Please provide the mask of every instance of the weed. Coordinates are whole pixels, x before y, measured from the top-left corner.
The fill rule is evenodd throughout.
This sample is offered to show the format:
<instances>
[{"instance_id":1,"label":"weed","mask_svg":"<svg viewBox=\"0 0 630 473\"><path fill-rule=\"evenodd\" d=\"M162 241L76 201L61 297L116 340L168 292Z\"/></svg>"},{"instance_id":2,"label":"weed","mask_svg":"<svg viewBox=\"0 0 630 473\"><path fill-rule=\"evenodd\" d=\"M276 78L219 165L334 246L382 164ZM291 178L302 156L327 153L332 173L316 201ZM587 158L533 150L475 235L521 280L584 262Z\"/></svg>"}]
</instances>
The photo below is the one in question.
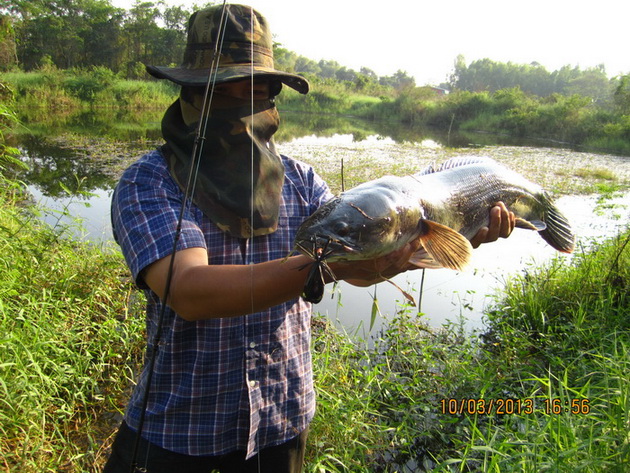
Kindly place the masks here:
<instances>
[{"instance_id":1,"label":"weed","mask_svg":"<svg viewBox=\"0 0 630 473\"><path fill-rule=\"evenodd\" d=\"M630 359L629 323L630 251L628 247L629 231L620 237L576 257L570 267L557 262L509 281L503 296L488 315L487 330L476 338L464 334L451 325L435 332L405 307L370 346L343 336L322 322L315 343L316 384L319 395L319 409L311 430L311 442L308 448L308 471L362 471L385 472L403 471L530 472L547 471L622 472L630 460L630 388L627 382Z\"/></svg>"},{"instance_id":2,"label":"weed","mask_svg":"<svg viewBox=\"0 0 630 473\"><path fill-rule=\"evenodd\" d=\"M0 288L0 397L0 454L6 471L34 472L47 471L92 471L102 453L100 443L112 429L104 420L109 412L121 410L119 399L131 382L130 368L136 362L142 341L143 324L141 318L132 315L137 309L131 299L132 291L120 254L69 239L62 230L44 226L27 209L3 205L0 209Z\"/></svg>"}]
</instances>

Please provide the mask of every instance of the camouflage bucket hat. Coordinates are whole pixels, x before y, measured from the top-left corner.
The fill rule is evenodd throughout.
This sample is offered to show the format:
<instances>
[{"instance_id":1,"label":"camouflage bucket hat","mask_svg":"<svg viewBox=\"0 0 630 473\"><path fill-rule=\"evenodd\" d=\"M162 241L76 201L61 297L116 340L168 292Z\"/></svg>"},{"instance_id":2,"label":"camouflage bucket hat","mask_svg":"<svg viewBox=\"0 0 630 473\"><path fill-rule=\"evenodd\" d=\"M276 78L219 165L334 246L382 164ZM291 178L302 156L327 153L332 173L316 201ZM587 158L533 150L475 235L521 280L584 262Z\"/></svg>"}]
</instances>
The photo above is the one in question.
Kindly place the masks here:
<instances>
[{"instance_id":1,"label":"camouflage bucket hat","mask_svg":"<svg viewBox=\"0 0 630 473\"><path fill-rule=\"evenodd\" d=\"M273 80L278 80L305 95L309 89L309 83L301 76L276 70L274 65L271 33L266 19L249 6L228 4L224 6L215 6L193 13L189 19L187 43L182 66L175 67L146 66L147 71L156 78L169 80L183 86L205 86L208 80L211 66L216 67L216 83L220 83L250 78L251 76ZM215 50L218 38L219 44L217 63L213 65Z\"/></svg>"}]
</instances>

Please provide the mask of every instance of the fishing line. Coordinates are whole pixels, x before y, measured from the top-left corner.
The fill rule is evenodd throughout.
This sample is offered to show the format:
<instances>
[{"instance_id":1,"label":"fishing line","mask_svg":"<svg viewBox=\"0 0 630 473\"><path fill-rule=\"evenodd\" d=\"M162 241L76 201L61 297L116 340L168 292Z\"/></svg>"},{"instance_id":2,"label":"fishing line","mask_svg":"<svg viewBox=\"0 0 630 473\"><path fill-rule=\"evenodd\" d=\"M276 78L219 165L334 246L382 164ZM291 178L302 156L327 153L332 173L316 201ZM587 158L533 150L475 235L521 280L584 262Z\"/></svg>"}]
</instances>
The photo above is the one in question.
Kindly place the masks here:
<instances>
[{"instance_id":1,"label":"fishing line","mask_svg":"<svg viewBox=\"0 0 630 473\"><path fill-rule=\"evenodd\" d=\"M424 289L425 275L426 268L422 268L422 273L419 290L418 311L417 310L418 315L421 314L422 310L422 302Z\"/></svg>"},{"instance_id":2,"label":"fishing line","mask_svg":"<svg viewBox=\"0 0 630 473\"><path fill-rule=\"evenodd\" d=\"M250 268L250 313L254 314L254 276L253 245L254 231L253 227L254 221L254 142L252 138L250 146L250 236L249 241L245 247ZM251 51L250 68L250 104L251 128L254 129L254 55L254 10L250 6L250 47ZM262 471L260 449L260 424L256 431L256 446L258 450L257 456L257 472Z\"/></svg>"},{"instance_id":3,"label":"fishing line","mask_svg":"<svg viewBox=\"0 0 630 473\"><path fill-rule=\"evenodd\" d=\"M225 14L226 8L226 0L223 1L219 30L204 94L204 98L201 111L201 119L196 134L192 152L192 161L187 179L184 195L177 223L173 240L172 252L170 256L168 271L154 338L153 343L147 345L148 355L147 375L144 393L142 399L141 411L134 443L130 467L130 473L145 472L148 464L149 446L147 450L144 468L138 469L137 464L138 451L145 420L150 390L159 346L161 340L166 310L167 302L169 296L172 280L175 256L181 233L183 219L186 209L190 207L196 183L199 165L209 119L206 112L211 103L218 70L218 55L219 45L222 48L227 18Z\"/></svg>"},{"instance_id":4,"label":"fishing line","mask_svg":"<svg viewBox=\"0 0 630 473\"><path fill-rule=\"evenodd\" d=\"M344 162L344 158L342 155L341 160L340 172L341 174L341 192L343 193L345 190Z\"/></svg>"},{"instance_id":5,"label":"fishing line","mask_svg":"<svg viewBox=\"0 0 630 473\"><path fill-rule=\"evenodd\" d=\"M254 140L251 140L250 147L250 236L249 241L246 246L247 257L250 267L250 313L254 313L254 270L252 258L252 246L254 235L253 225L254 221ZM251 50L250 71L250 95L251 127L253 131L254 125L254 59L253 55L254 49L254 11L250 6L250 46Z\"/></svg>"}]
</instances>

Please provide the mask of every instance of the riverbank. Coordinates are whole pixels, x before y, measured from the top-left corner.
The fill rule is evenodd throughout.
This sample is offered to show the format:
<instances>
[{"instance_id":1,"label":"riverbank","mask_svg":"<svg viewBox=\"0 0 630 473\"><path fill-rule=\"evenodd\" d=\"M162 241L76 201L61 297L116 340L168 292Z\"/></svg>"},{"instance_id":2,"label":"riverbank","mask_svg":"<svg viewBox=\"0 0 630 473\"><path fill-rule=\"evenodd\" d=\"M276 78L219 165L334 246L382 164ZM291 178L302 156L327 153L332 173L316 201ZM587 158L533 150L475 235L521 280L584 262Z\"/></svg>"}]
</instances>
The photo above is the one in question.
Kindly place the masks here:
<instances>
[{"instance_id":1,"label":"riverbank","mask_svg":"<svg viewBox=\"0 0 630 473\"><path fill-rule=\"evenodd\" d=\"M553 265L509 282L504 297L488 315L487 330L469 337L454 326L435 331L405 307L371 347L339 333L326 319L316 318L313 345L318 407L307 450L307 472L444 471L583 471L588 472L621 471L630 459L629 429L630 391L626 378L630 368L629 312L630 308L630 235L626 233L597 247L595 254L579 254L569 266ZM46 471L95 472L103 462L144 346L141 297L133 287L117 248L97 247L68 238L63 227L51 228L39 222L34 209L21 206L13 195L3 193L0 208L0 334L0 374L3 404L0 408L0 453L5 471L25 473Z\"/></svg>"},{"instance_id":2,"label":"riverbank","mask_svg":"<svg viewBox=\"0 0 630 473\"><path fill-rule=\"evenodd\" d=\"M353 116L375 121L434 127L448 132L469 131L503 134L515 137L550 140L592 151L630 155L630 116L625 108L615 105L598 105L592 98L575 94L571 95L554 94L548 97L527 94L517 87L489 92L454 91L444 96L427 87L412 87L396 90L389 88L386 94L379 88L374 96L358 90L346 81L322 80L313 78L312 89L308 95L302 95L286 87L276 100L280 112L292 111L304 114L327 114L331 116ZM178 97L178 88L166 81L125 80L103 66L88 70L63 70L52 68L29 72L7 72L0 75L0 80L11 86L14 92L18 111L23 119L41 121L51 110L57 115L76 110L114 110L129 114L148 109L164 110Z\"/></svg>"}]
</instances>

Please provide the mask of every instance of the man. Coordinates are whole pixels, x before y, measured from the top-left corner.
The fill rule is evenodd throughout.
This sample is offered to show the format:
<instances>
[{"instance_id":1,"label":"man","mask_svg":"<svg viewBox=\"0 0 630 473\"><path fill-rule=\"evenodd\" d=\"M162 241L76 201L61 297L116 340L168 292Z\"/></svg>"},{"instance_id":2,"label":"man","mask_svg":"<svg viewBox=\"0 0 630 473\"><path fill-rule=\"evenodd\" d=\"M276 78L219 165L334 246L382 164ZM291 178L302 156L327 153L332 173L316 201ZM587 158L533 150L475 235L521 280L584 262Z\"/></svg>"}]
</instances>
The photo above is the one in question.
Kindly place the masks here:
<instances>
[{"instance_id":1,"label":"man","mask_svg":"<svg viewBox=\"0 0 630 473\"><path fill-rule=\"evenodd\" d=\"M271 35L265 19L256 11L241 5L211 7L193 14L189 22L187 47L181 68L146 66L150 74L182 85L180 97L166 112L161 126L166 145L142 157L124 173L111 200L114 233L138 286L146 290L148 358L155 353L155 365L147 364L132 395L104 473L128 472L134 464L148 472L301 472L308 425L314 414L310 345L311 305L300 298L311 261L303 254L284 259L291 250L296 230L302 221L331 196L329 189L309 166L276 153L272 138L280 121L272 99L286 85L307 94L309 85L302 77L274 70ZM412 268L407 259L420 245L416 241L396 252L373 261L330 264L337 278L365 286ZM514 221L503 205L492 210L491 226L477 234L474 245L510 234ZM194 151L201 155L190 206L183 209L180 235L174 255L175 230L182 208ZM204 86L210 74L212 98L209 110L204 110ZM162 301L168 293L162 327L158 328ZM195 140L200 121L203 139Z\"/></svg>"}]
</instances>

